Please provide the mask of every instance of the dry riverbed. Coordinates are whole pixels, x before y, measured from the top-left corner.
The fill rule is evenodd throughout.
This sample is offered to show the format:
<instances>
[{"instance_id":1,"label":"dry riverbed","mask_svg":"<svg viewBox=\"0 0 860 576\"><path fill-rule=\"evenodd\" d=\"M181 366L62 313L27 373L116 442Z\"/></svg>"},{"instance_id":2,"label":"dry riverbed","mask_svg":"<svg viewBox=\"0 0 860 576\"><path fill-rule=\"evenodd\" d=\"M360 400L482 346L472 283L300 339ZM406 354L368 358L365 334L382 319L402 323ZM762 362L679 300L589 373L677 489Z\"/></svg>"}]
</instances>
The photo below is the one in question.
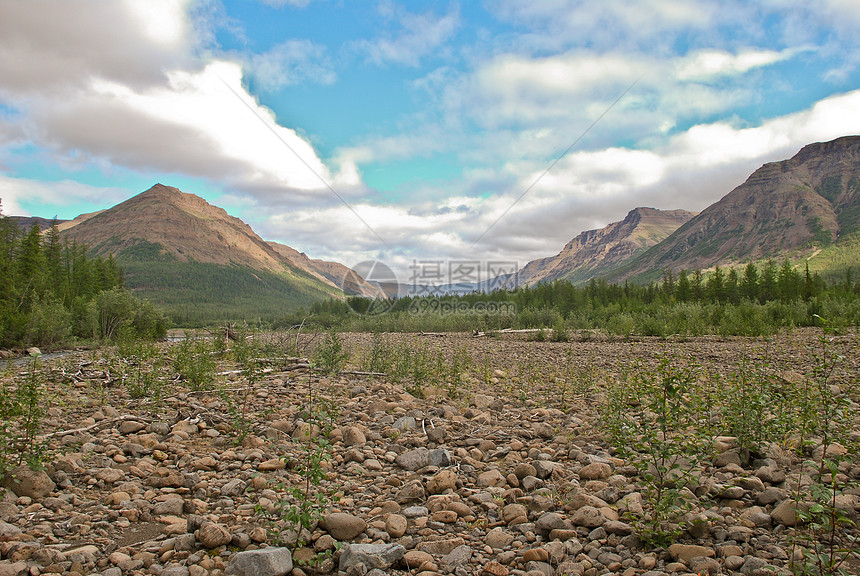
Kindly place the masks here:
<instances>
[{"instance_id":1,"label":"dry riverbed","mask_svg":"<svg viewBox=\"0 0 860 576\"><path fill-rule=\"evenodd\" d=\"M523 335L476 338L467 335L343 335L343 343L351 356L345 372L323 375L311 349L324 340L307 338L282 358L260 358L249 380L247 371L216 354L218 375L211 389L192 389L172 367L176 344L161 346L158 362L127 363L123 373L107 350L74 353L37 364L45 411L39 435L45 469L40 474L17 468L0 503L0 576L25 574L199 576L227 574L373 574L540 575L789 574L790 559L803 556L797 537L805 532L798 489L821 481L803 460L821 459L822 438L815 437L805 451L791 449L796 437L768 443L753 455L737 448L737 441L724 433L681 488L689 508L675 520L685 523L664 547L642 543L640 518L649 511L648 484L632 461L619 457L600 422L607 387L636 373L658 374L664 364L696 368L696 378L720 383L750 365L794 391L821 376L822 354L837 360L826 375L828 388L847 399L852 441L860 436L856 399L860 358L857 335L830 336L822 346L819 331L794 331L769 339L610 340L585 333L563 343L526 341ZM394 378L374 373L368 356L376 350L415 349L430 359L419 375ZM321 521L303 534L278 514L280 503L297 504L288 487L321 497ZM849 487L860 478L860 464L848 453L836 471L840 492L835 508L852 522L860 509L860 491ZM308 437L318 433L317 423L332 444L319 448L329 459L320 465L325 476L317 486L307 482ZM158 398L132 391L131 380L159 389ZM16 365L3 381L23 383L28 371ZM311 405L330 420L330 429L304 412ZM838 530L843 545L859 533L852 525ZM842 567L855 574L860 564L849 554ZM303 535L308 545L298 549L290 544Z\"/></svg>"}]
</instances>

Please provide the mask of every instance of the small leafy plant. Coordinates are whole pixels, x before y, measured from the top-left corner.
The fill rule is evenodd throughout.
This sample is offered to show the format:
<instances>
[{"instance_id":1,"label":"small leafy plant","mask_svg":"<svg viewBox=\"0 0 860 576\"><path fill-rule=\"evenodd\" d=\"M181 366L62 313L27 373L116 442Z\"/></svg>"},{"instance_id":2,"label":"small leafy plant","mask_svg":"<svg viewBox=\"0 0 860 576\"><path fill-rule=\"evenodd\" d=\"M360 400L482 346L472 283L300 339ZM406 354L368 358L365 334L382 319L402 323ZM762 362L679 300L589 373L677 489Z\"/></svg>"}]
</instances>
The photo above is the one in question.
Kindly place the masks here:
<instances>
[{"instance_id":1,"label":"small leafy plant","mask_svg":"<svg viewBox=\"0 0 860 576\"><path fill-rule=\"evenodd\" d=\"M333 429L338 415L336 404L330 400L318 394L312 379L306 379L306 401L299 415L303 423L298 439L301 445L300 457L289 463L294 471L302 480L285 488L289 497L275 503L271 532L276 545L287 544L296 548L303 547L309 542L310 533L322 518L327 508L336 498L331 490L322 485L327 476L324 465L331 458L332 450L329 435ZM321 561L325 556L318 556L316 560Z\"/></svg>"},{"instance_id":2,"label":"small leafy plant","mask_svg":"<svg viewBox=\"0 0 860 576\"><path fill-rule=\"evenodd\" d=\"M644 515L635 519L641 539L648 545L665 546L674 541L685 529L681 518L691 507L682 490L708 444L706 428L702 426L701 415L693 389L698 377L698 368L694 365L680 366L671 355L663 354L659 359L659 365L655 374L641 367L610 387L603 410L603 421L617 454L631 462L637 469L646 486L644 493L648 507Z\"/></svg>"},{"instance_id":3,"label":"small leafy plant","mask_svg":"<svg viewBox=\"0 0 860 576\"><path fill-rule=\"evenodd\" d=\"M850 438L853 415L849 399L834 383L834 376L844 358L833 351L826 331L818 340L819 346L813 353L815 364L810 378L805 381L799 404L802 440L799 447L801 451L817 443L812 460L804 461L804 467L812 472L813 483L807 487L802 484L799 475L793 495L799 523L793 542L791 569L796 576L846 576L850 574L845 565L846 560L860 548L856 532L856 524L840 503L841 497L857 486L839 471L842 465L851 461L855 447Z\"/></svg>"},{"instance_id":4,"label":"small leafy plant","mask_svg":"<svg viewBox=\"0 0 860 576\"><path fill-rule=\"evenodd\" d=\"M340 372L345 368L350 356L349 351L345 349L341 337L335 332L332 331L327 333L324 340L317 349L315 353L315 360L317 368L327 374L336 374Z\"/></svg>"},{"instance_id":5,"label":"small leafy plant","mask_svg":"<svg viewBox=\"0 0 860 576\"><path fill-rule=\"evenodd\" d=\"M42 466L46 448L45 444L39 440L39 434L44 416L44 386L42 377L38 370L38 355L33 355L26 378L16 384L13 378L3 378L0 382L0 479L4 478L13 467L24 464L36 469Z\"/></svg>"},{"instance_id":6,"label":"small leafy plant","mask_svg":"<svg viewBox=\"0 0 860 576\"><path fill-rule=\"evenodd\" d=\"M205 340L186 334L186 338L175 347L175 356L173 364L174 369L188 384L192 390L197 391L210 389L214 381L216 363Z\"/></svg>"}]
</instances>

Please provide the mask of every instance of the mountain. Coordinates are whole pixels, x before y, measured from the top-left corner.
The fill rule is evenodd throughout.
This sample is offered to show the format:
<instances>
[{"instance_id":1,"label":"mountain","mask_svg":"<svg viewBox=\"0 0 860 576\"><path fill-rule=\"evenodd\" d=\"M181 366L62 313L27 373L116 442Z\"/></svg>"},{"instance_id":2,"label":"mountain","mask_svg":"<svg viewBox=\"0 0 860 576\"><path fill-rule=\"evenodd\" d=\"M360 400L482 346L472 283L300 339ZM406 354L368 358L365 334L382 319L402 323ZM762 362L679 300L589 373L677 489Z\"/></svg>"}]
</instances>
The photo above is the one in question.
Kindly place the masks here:
<instances>
[{"instance_id":1,"label":"mountain","mask_svg":"<svg viewBox=\"0 0 860 576\"><path fill-rule=\"evenodd\" d=\"M176 188L157 184L151 188L109 209L80 217L61 226L61 237L88 246L95 255L116 257L126 273L126 285L164 307L174 320L184 324L225 319L272 318L315 301L344 295L338 283L348 270L340 264L311 259L288 246L266 242L241 220L195 195L182 192Z\"/></svg>"},{"instance_id":2,"label":"mountain","mask_svg":"<svg viewBox=\"0 0 860 576\"><path fill-rule=\"evenodd\" d=\"M73 241L87 244L95 254L105 256L111 254L117 257L123 254L133 254L147 244L160 244L158 257L185 262L191 260L222 265L239 264L260 270L279 268L282 264L279 254L255 233L248 225L195 195L182 192L172 187L157 184L150 189L63 231L63 236Z\"/></svg>"},{"instance_id":3,"label":"mountain","mask_svg":"<svg viewBox=\"0 0 860 576\"><path fill-rule=\"evenodd\" d=\"M30 217L22 216L8 216L9 221L15 223L22 231L26 232L30 230L34 224L38 226L41 231L43 231L51 227L54 221L55 220L40 217L28 216ZM67 221L64 220L56 220L58 227Z\"/></svg>"},{"instance_id":4,"label":"mountain","mask_svg":"<svg viewBox=\"0 0 860 576\"><path fill-rule=\"evenodd\" d=\"M791 257L801 252L811 255L818 249L860 231L860 136L847 136L832 141L807 145L790 159L766 164L757 170L742 184L679 228L662 242L607 276L610 282L656 279L666 268L674 271L704 269L717 265L724 266L772 257Z\"/></svg>"},{"instance_id":5,"label":"mountain","mask_svg":"<svg viewBox=\"0 0 860 576\"><path fill-rule=\"evenodd\" d=\"M368 287L353 270L340 263L309 258L306 254L288 246L274 242L269 242L270 246L283 258L290 264L297 268L307 271L321 280L343 289L346 293L351 294L367 295Z\"/></svg>"},{"instance_id":6,"label":"mountain","mask_svg":"<svg viewBox=\"0 0 860 576\"><path fill-rule=\"evenodd\" d=\"M695 213L679 210L664 211L652 208L640 207L630 211L622 221L612 223L601 229L582 232L572 240L555 256L531 261L519 271L517 279L519 283L528 285L562 279L580 283L609 272L649 248L656 245L693 217Z\"/></svg>"}]
</instances>

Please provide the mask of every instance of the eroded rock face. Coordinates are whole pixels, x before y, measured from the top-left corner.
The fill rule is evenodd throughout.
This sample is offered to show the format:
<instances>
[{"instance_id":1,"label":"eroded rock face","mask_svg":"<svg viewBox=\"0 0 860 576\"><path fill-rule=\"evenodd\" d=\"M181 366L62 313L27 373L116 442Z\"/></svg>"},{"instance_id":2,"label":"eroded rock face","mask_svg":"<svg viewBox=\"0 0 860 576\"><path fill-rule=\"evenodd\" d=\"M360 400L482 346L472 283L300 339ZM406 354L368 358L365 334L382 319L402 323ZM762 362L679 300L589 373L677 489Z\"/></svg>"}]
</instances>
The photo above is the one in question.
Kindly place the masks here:
<instances>
[{"instance_id":1,"label":"eroded rock face","mask_svg":"<svg viewBox=\"0 0 860 576\"><path fill-rule=\"evenodd\" d=\"M359 376L326 377L305 371L271 372L249 391L249 413L262 415L242 443L236 444L227 419L228 404L218 392L190 393L180 385L167 384L162 405L132 399L116 386L104 405L89 406L86 388L58 387L59 393L68 395L48 432L106 423L87 432L51 440L62 453L41 474L20 473L19 492L8 491L0 500L0 571L170 576L286 575L302 562L314 562L324 574L460 575L595 574L741 573L788 566L787 532L799 522L791 484L802 469L796 454L765 445L757 455L716 460L718 454L740 455L736 437L718 437L703 471L684 493L691 506L687 529L663 555L642 545L635 520L651 509L646 486L629 462L617 457L598 428L597 397L568 398L562 411L552 383L536 383L530 398L511 394L506 386L513 362L569 362L567 353L529 343L464 339L458 343L486 354L500 370L499 385L475 378L461 399L431 394L425 400L408 395L402 384ZM300 529L280 516L280 502L297 503L284 487L304 486L300 472L309 447L300 409L308 382L338 405L329 460L320 464L326 475L317 489L339 498L322 498L321 521ZM571 343L571 357L584 364L600 357L599 368L607 373L636 359L647 362L661 352L661 346L647 342ZM749 352L746 341L704 339L688 350L705 360L716 357L714 370ZM856 514L859 499L848 493L837 501L847 514ZM849 460L840 473L860 480L860 466ZM805 356L794 349L786 348L783 365ZM147 423L136 431L109 421Z\"/></svg>"}]
</instances>

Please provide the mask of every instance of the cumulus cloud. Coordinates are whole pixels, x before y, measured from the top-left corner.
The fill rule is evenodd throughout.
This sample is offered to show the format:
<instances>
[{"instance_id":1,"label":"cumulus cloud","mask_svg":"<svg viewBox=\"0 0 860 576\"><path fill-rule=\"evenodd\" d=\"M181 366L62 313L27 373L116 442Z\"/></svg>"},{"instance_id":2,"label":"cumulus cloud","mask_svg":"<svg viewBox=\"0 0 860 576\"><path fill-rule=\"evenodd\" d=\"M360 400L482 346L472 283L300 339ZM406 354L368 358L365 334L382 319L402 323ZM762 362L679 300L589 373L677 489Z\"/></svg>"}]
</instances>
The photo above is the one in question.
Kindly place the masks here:
<instances>
[{"instance_id":1,"label":"cumulus cloud","mask_svg":"<svg viewBox=\"0 0 860 576\"><path fill-rule=\"evenodd\" d=\"M272 112L258 104L241 86L241 68L235 62L214 61L198 72L178 71L168 72L166 84L138 90L117 82L93 81L88 91L72 93L60 102L52 101L47 105L30 103L28 114L36 140L62 156L83 155L82 161L103 158L110 162L140 170L160 170L222 180L235 185L276 190L280 188L287 194L306 194L325 189L325 184L338 180L319 159L311 145L294 131L278 125Z\"/></svg>"},{"instance_id":2,"label":"cumulus cloud","mask_svg":"<svg viewBox=\"0 0 860 576\"><path fill-rule=\"evenodd\" d=\"M516 181L505 180L506 190L488 197L450 196L447 211L425 204L404 204L387 206L361 205L357 207L377 233L399 249L389 252L344 207L334 206L323 211L307 210L279 216L300 244L315 247L316 253L336 258L344 245L351 248L342 261L354 263L369 257L384 258L402 277L414 259L506 259L523 264L535 258L553 255L576 234L622 219L630 209L639 206L700 211L732 190L765 162L787 159L809 142L829 140L849 133L860 133L860 90L824 99L810 109L768 120L755 127L743 127L724 122L695 125L649 150L622 148L576 151L561 160L536 186L509 210L523 191L540 175L539 171L519 172ZM482 183L498 176L494 172L474 171L471 184L478 190ZM260 226L270 234L278 234L277 228L260 221Z\"/></svg>"},{"instance_id":3,"label":"cumulus cloud","mask_svg":"<svg viewBox=\"0 0 860 576\"><path fill-rule=\"evenodd\" d=\"M308 141L294 130L279 125L272 111L259 104L244 87L241 64L223 59L195 56L193 26L188 17L188 2L173 0L104 3L81 0L77 2L4 2L0 27L0 94L10 111L0 132L6 150L24 133L29 141L54 154L56 159L67 166L116 165L140 171L171 172L214 180L276 201L337 202L327 186L339 186L343 195L354 191L360 182L356 166L346 162L341 171L331 172ZM275 48L272 58L313 54L313 46L285 44ZM270 83L288 82L263 55L256 70ZM45 13L57 16L45 23Z\"/></svg>"},{"instance_id":4,"label":"cumulus cloud","mask_svg":"<svg viewBox=\"0 0 860 576\"><path fill-rule=\"evenodd\" d=\"M35 91L50 96L71 88L85 89L93 77L109 78L134 86L139 86L162 81L166 70L187 64L193 42L192 25L186 15L190 0L155 0L144 2L102 2L98 0L79 0L75 2L60 0L37 0L26 2L0 0L0 37L4 38L0 46L0 94L15 97Z\"/></svg>"}]
</instances>

